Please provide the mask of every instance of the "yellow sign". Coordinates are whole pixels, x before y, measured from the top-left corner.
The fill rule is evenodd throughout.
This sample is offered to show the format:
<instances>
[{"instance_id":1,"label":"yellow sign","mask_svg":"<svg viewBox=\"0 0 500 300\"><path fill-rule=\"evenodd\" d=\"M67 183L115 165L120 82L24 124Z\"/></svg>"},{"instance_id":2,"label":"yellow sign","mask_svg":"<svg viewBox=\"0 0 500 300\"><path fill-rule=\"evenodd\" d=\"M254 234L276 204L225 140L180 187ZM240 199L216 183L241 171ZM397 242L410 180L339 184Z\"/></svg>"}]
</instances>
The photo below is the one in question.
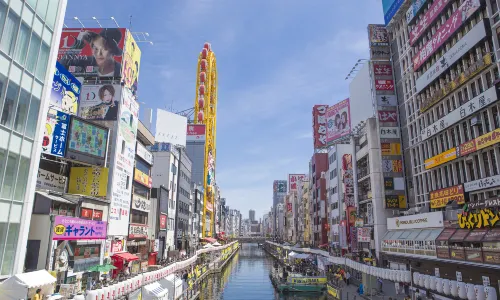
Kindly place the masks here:
<instances>
[{"instance_id":1,"label":"yellow sign","mask_svg":"<svg viewBox=\"0 0 500 300\"><path fill-rule=\"evenodd\" d=\"M136 167L135 169L134 176L134 180L150 188L152 187L152 178L138 169Z\"/></svg>"},{"instance_id":2,"label":"yellow sign","mask_svg":"<svg viewBox=\"0 0 500 300\"><path fill-rule=\"evenodd\" d=\"M426 170L430 169L450 161L456 159L457 157L457 148L453 148L448 150L428 159L424 162Z\"/></svg>"},{"instance_id":3,"label":"yellow sign","mask_svg":"<svg viewBox=\"0 0 500 300\"><path fill-rule=\"evenodd\" d=\"M382 155L401 155L401 144L399 143L381 143L381 149Z\"/></svg>"},{"instance_id":4,"label":"yellow sign","mask_svg":"<svg viewBox=\"0 0 500 300\"><path fill-rule=\"evenodd\" d=\"M327 285L327 291L329 295L337 299L340 299L340 295L339 290L338 290L333 287L329 285Z\"/></svg>"},{"instance_id":5,"label":"yellow sign","mask_svg":"<svg viewBox=\"0 0 500 300\"><path fill-rule=\"evenodd\" d=\"M124 45L125 51L123 55L123 59L122 66L123 64L122 77L126 87L132 90L132 91L136 91L138 82L141 55L141 51L134 39L130 31L128 29L126 32L125 47Z\"/></svg>"},{"instance_id":6,"label":"yellow sign","mask_svg":"<svg viewBox=\"0 0 500 300\"><path fill-rule=\"evenodd\" d=\"M72 167L70 172L70 176L68 188L68 193L73 194L77 194L91 196L106 196L107 194L108 176L109 168L87 167Z\"/></svg>"},{"instance_id":7,"label":"yellow sign","mask_svg":"<svg viewBox=\"0 0 500 300\"><path fill-rule=\"evenodd\" d=\"M289 279L292 284L316 285L317 284L326 284L327 281L326 277L293 277Z\"/></svg>"},{"instance_id":8,"label":"yellow sign","mask_svg":"<svg viewBox=\"0 0 500 300\"><path fill-rule=\"evenodd\" d=\"M66 230L66 226L60 224L54 227L54 232L56 235L60 235L64 234L64 233Z\"/></svg>"},{"instance_id":9,"label":"yellow sign","mask_svg":"<svg viewBox=\"0 0 500 300\"><path fill-rule=\"evenodd\" d=\"M458 221L460 228L465 228L470 229L477 228L494 227L496 223L500 220L500 213L496 211L495 212L488 208L484 208L477 213L462 213L458 214Z\"/></svg>"},{"instance_id":10,"label":"yellow sign","mask_svg":"<svg viewBox=\"0 0 500 300\"><path fill-rule=\"evenodd\" d=\"M495 129L495 130L485 134L475 139L476 147L476 151L493 145L499 142L500 142L500 128Z\"/></svg>"}]
</instances>

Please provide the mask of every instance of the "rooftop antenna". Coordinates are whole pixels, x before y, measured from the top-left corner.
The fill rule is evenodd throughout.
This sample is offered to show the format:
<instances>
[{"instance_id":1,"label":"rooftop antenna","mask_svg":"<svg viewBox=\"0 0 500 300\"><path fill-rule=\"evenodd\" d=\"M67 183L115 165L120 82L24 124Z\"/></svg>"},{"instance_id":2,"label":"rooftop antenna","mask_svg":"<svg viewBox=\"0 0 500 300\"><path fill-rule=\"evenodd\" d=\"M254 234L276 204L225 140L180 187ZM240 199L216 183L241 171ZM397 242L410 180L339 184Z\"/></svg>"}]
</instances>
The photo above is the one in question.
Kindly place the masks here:
<instances>
[{"instance_id":1,"label":"rooftop antenna","mask_svg":"<svg viewBox=\"0 0 500 300\"><path fill-rule=\"evenodd\" d=\"M112 15L110 18L115 24L119 29L120 27L116 20Z\"/></svg>"},{"instance_id":2,"label":"rooftop antenna","mask_svg":"<svg viewBox=\"0 0 500 300\"><path fill-rule=\"evenodd\" d=\"M102 26L98 19L94 16L91 18L96 21L100 28L102 28Z\"/></svg>"},{"instance_id":3,"label":"rooftop antenna","mask_svg":"<svg viewBox=\"0 0 500 300\"><path fill-rule=\"evenodd\" d=\"M129 29L131 32L132 28L132 15L130 15L129 18Z\"/></svg>"},{"instance_id":4,"label":"rooftop antenna","mask_svg":"<svg viewBox=\"0 0 500 300\"><path fill-rule=\"evenodd\" d=\"M83 29L84 28L85 28L84 24L82 23L80 19L76 16L75 15L74 20L75 20L79 22Z\"/></svg>"}]
</instances>

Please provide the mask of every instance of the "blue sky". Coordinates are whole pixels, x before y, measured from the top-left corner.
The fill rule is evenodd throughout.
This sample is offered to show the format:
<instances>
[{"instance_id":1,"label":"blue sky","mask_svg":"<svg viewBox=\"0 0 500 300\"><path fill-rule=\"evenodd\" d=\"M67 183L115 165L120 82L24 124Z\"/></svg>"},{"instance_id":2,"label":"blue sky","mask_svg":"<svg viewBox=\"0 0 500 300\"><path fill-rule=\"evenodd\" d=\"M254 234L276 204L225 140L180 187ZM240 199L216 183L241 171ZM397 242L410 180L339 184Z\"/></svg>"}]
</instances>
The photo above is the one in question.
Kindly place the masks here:
<instances>
[{"instance_id":1,"label":"blue sky","mask_svg":"<svg viewBox=\"0 0 500 300\"><path fill-rule=\"evenodd\" d=\"M142 107L183 110L194 106L197 57L205 41L210 41L217 57L218 73L217 160L216 179L230 207L239 209L246 219L249 209L255 209L258 218L269 210L272 203L272 184L274 179L287 179L288 173L307 173L308 163L313 151L312 144L311 112L313 104L332 104L348 97L348 81L343 80L358 58L368 58L367 23L384 23L381 0L334 1L330 0L250 0L154 0L135 1L127 0L91 0L81 1L69 0L65 23L70 27L78 27L72 17L78 16L87 27L98 27L90 18L96 16L104 26L115 27L108 17L114 16L121 27L128 26L132 14L132 31L148 32L155 45L141 44L142 56L138 91Z\"/></svg>"}]
</instances>

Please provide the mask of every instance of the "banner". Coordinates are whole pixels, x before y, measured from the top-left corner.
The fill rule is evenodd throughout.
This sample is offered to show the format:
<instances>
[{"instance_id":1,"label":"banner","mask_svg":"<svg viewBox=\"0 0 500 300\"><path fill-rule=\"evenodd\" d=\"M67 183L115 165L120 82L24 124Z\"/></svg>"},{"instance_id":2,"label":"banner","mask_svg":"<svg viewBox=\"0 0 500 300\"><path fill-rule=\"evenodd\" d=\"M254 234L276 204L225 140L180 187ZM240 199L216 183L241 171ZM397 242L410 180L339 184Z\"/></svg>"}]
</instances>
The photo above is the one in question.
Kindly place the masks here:
<instances>
[{"instance_id":1,"label":"banner","mask_svg":"<svg viewBox=\"0 0 500 300\"><path fill-rule=\"evenodd\" d=\"M53 230L54 230L53 240L75 240L98 239L106 239L107 222L99 221L87 220L78 218L63 216L57 215L59 216L55 216L54 226Z\"/></svg>"},{"instance_id":2,"label":"banner","mask_svg":"<svg viewBox=\"0 0 500 300\"><path fill-rule=\"evenodd\" d=\"M133 36L129 30L126 31L125 48L123 57L122 82L124 82L125 87L128 88L135 94L137 90L139 73L141 58L141 51L136 42Z\"/></svg>"},{"instance_id":3,"label":"banner","mask_svg":"<svg viewBox=\"0 0 500 300\"><path fill-rule=\"evenodd\" d=\"M72 167L70 170L70 178L68 188L68 193L73 194L78 194L97 197L105 197L107 194L108 176L109 170L108 168L90 167Z\"/></svg>"},{"instance_id":4,"label":"banner","mask_svg":"<svg viewBox=\"0 0 500 300\"><path fill-rule=\"evenodd\" d=\"M84 85L82 89L82 96L80 102L79 116L84 119L91 120L101 120L116 121L118 117L119 102L121 98L122 87L119 85L101 84L99 85Z\"/></svg>"},{"instance_id":5,"label":"banner","mask_svg":"<svg viewBox=\"0 0 500 300\"><path fill-rule=\"evenodd\" d=\"M75 76L92 77L113 77L117 78L121 77L122 64L122 57L124 45L124 40L126 28L80 28L72 29L64 28L62 32L57 60L70 72Z\"/></svg>"},{"instance_id":6,"label":"banner","mask_svg":"<svg viewBox=\"0 0 500 300\"><path fill-rule=\"evenodd\" d=\"M454 186L445 188L429 192L430 206L432 208L440 208L444 207L451 201L455 201L459 204L465 204L464 188L461 184Z\"/></svg>"},{"instance_id":7,"label":"banner","mask_svg":"<svg viewBox=\"0 0 500 300\"><path fill-rule=\"evenodd\" d=\"M312 113L313 121L312 128L313 126L313 143L315 149L322 148L327 146L327 138L326 140L327 132L327 124L325 115L328 107L327 105L314 105Z\"/></svg>"},{"instance_id":8,"label":"banner","mask_svg":"<svg viewBox=\"0 0 500 300\"><path fill-rule=\"evenodd\" d=\"M59 157L64 157L66 153L66 144L68 133L70 119L70 115L61 111L55 110L57 109L50 108L48 112L46 121L44 129L44 134L42 142L42 153L53 155Z\"/></svg>"},{"instance_id":9,"label":"banner","mask_svg":"<svg viewBox=\"0 0 500 300\"><path fill-rule=\"evenodd\" d=\"M50 96L50 107L61 111L69 114L76 115L78 112L78 107L81 90L81 83L69 72L58 62L56 62L56 67L54 75L52 84L52 88Z\"/></svg>"},{"instance_id":10,"label":"banner","mask_svg":"<svg viewBox=\"0 0 500 300\"><path fill-rule=\"evenodd\" d=\"M409 30L409 42L411 46L417 41L425 30L434 23L434 22L448 4L452 2L451 0L441 0L439 1L434 1L428 10L423 14L422 18L417 21L411 30Z\"/></svg>"},{"instance_id":11,"label":"banner","mask_svg":"<svg viewBox=\"0 0 500 300\"><path fill-rule=\"evenodd\" d=\"M436 32L426 44L422 46L418 52L413 58L413 68L415 72L448 40L480 7L480 0L465 0L459 8L451 14L449 18Z\"/></svg>"},{"instance_id":12,"label":"banner","mask_svg":"<svg viewBox=\"0 0 500 300\"><path fill-rule=\"evenodd\" d=\"M326 140L328 144L333 142L350 134L351 132L351 123L350 106L350 102L349 98L348 98L332 106L328 107L326 113L327 125L328 123L327 130Z\"/></svg>"}]
</instances>

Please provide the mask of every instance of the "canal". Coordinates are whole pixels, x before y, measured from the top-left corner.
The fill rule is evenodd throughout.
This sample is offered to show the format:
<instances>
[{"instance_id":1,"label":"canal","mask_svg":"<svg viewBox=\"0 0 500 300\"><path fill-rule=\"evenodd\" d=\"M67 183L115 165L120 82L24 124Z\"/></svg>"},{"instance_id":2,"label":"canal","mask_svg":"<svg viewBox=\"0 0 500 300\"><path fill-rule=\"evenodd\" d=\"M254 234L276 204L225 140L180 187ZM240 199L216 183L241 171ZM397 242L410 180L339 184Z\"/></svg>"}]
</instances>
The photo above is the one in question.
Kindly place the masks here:
<instances>
[{"instance_id":1,"label":"canal","mask_svg":"<svg viewBox=\"0 0 500 300\"><path fill-rule=\"evenodd\" d=\"M269 278L269 274L273 266L273 258L255 244L242 244L240 251L234 256L221 273L209 275L201 284L201 290L200 299L205 300L214 300L218 299L233 300L271 300L276 299L327 300L326 296L321 294L307 295L279 295L274 289Z\"/></svg>"}]
</instances>

